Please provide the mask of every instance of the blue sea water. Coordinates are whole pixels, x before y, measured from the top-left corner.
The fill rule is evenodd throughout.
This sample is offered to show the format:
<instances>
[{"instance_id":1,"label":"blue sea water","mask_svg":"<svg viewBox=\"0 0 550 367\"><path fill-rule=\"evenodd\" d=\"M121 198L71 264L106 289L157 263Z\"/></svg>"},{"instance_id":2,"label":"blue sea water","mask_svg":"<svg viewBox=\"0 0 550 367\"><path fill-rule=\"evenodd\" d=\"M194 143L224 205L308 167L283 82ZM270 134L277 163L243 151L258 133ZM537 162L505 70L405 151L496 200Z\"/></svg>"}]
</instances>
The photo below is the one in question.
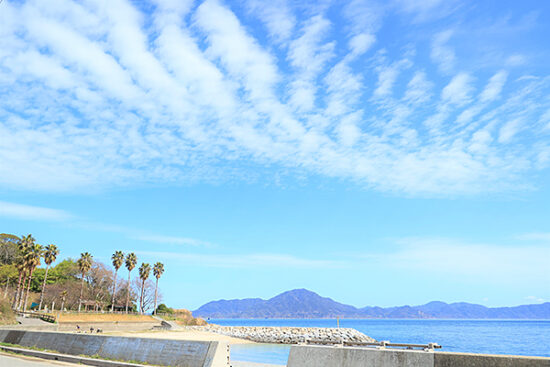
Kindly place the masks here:
<instances>
[{"instance_id":1,"label":"blue sea water","mask_svg":"<svg viewBox=\"0 0 550 367\"><path fill-rule=\"evenodd\" d=\"M377 340L385 340L397 343L413 343L426 344L432 342L440 344L443 351L474 353L541 356L550 357L550 320L437 320L429 319L425 320L377 319L340 319L340 327L353 328ZM231 345L231 358L235 360L286 365L290 347L285 345L256 344ZM209 319L210 323L231 326L285 326L308 327L337 327L336 320L324 319Z\"/></svg>"}]
</instances>

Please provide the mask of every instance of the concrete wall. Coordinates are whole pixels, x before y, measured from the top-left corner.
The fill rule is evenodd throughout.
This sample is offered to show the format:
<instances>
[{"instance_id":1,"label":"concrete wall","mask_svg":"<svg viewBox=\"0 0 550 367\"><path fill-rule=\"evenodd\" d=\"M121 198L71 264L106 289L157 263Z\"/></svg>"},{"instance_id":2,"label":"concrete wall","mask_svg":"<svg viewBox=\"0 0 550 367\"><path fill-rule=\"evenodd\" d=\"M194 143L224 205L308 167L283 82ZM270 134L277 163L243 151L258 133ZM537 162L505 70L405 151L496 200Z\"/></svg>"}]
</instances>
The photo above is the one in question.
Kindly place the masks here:
<instances>
[{"instance_id":1,"label":"concrete wall","mask_svg":"<svg viewBox=\"0 0 550 367\"><path fill-rule=\"evenodd\" d=\"M467 366L494 367L550 367L550 358L536 357L497 355L471 354L462 353L436 352L434 357L434 366L441 367L463 367Z\"/></svg>"},{"instance_id":2,"label":"concrete wall","mask_svg":"<svg viewBox=\"0 0 550 367\"><path fill-rule=\"evenodd\" d=\"M16 330L0 330L0 342L8 343L28 347L36 347L55 351L66 354L75 355L98 356L102 358L119 360L143 362L156 365L191 367L229 367L229 349L227 345L219 342L192 341L176 340L120 337L95 335L47 332L40 332Z\"/></svg>"},{"instance_id":3,"label":"concrete wall","mask_svg":"<svg viewBox=\"0 0 550 367\"><path fill-rule=\"evenodd\" d=\"M72 332L77 330L76 326L79 325L82 331L89 331L92 326L94 330L101 329L104 331L135 331L150 330L156 327L161 326L161 322L63 322L58 324L58 331L70 331Z\"/></svg>"},{"instance_id":4,"label":"concrete wall","mask_svg":"<svg viewBox=\"0 0 550 367\"><path fill-rule=\"evenodd\" d=\"M292 367L474 367L550 367L550 358L490 355L457 353L387 349L322 346L292 346L287 366Z\"/></svg>"}]
</instances>

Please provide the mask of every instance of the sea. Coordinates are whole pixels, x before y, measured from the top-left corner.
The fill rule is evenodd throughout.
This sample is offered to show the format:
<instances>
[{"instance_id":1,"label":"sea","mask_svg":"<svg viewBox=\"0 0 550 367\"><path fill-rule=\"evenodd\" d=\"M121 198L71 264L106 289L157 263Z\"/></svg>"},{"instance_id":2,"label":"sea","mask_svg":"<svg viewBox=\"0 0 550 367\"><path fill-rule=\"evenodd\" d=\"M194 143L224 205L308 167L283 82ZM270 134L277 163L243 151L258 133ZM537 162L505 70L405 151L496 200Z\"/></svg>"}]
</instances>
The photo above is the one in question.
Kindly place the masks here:
<instances>
[{"instance_id":1,"label":"sea","mask_svg":"<svg viewBox=\"0 0 550 367\"><path fill-rule=\"evenodd\" d=\"M395 343L409 343L418 344L437 343L442 346L442 351L473 353L520 355L550 357L550 320L458 320L424 319L419 320L403 319L339 319L339 327L353 328L379 341L389 341ZM231 345L231 360L286 365L290 349L289 345L265 344ZM264 326L307 327L337 327L337 320L333 319L209 319L210 323L227 326Z\"/></svg>"}]
</instances>

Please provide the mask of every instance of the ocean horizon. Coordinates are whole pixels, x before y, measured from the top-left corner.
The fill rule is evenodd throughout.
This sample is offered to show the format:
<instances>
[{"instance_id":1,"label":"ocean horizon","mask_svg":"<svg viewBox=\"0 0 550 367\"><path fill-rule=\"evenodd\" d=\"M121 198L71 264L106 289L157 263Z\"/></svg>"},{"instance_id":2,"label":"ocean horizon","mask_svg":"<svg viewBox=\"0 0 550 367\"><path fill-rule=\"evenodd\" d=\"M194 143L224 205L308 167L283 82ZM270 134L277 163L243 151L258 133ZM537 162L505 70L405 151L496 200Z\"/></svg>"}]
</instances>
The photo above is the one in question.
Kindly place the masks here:
<instances>
[{"instance_id":1,"label":"ocean horizon","mask_svg":"<svg viewBox=\"0 0 550 367\"><path fill-rule=\"evenodd\" d=\"M344 328L353 328L379 341L389 341L395 343L411 343L418 344L437 343L442 346L442 351L469 353L498 354L550 357L550 320L492 320L480 319L467 320L461 319L339 319L339 327ZM236 360L263 363L268 363L285 365L291 347L287 345L259 344L231 345L231 359ZM226 326L271 326L304 327L337 327L337 319L209 319L210 323Z\"/></svg>"}]
</instances>

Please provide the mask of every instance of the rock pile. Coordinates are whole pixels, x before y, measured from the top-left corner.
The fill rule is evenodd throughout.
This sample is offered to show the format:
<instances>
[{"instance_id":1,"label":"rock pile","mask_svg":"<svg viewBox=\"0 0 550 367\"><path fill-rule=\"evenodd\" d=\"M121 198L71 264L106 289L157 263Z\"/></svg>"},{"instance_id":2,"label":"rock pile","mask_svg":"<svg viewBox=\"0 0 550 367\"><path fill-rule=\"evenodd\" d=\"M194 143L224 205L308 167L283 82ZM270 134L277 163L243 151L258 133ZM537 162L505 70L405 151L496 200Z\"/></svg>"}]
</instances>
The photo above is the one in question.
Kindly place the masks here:
<instances>
[{"instance_id":1,"label":"rock pile","mask_svg":"<svg viewBox=\"0 0 550 367\"><path fill-rule=\"evenodd\" d=\"M374 342L375 340L356 330L351 328L313 328L291 327L253 327L231 326L222 326L210 324L202 327L187 327L198 330L214 332L224 335L253 341L263 343L275 343L290 344L307 343L340 344L344 342Z\"/></svg>"}]
</instances>

